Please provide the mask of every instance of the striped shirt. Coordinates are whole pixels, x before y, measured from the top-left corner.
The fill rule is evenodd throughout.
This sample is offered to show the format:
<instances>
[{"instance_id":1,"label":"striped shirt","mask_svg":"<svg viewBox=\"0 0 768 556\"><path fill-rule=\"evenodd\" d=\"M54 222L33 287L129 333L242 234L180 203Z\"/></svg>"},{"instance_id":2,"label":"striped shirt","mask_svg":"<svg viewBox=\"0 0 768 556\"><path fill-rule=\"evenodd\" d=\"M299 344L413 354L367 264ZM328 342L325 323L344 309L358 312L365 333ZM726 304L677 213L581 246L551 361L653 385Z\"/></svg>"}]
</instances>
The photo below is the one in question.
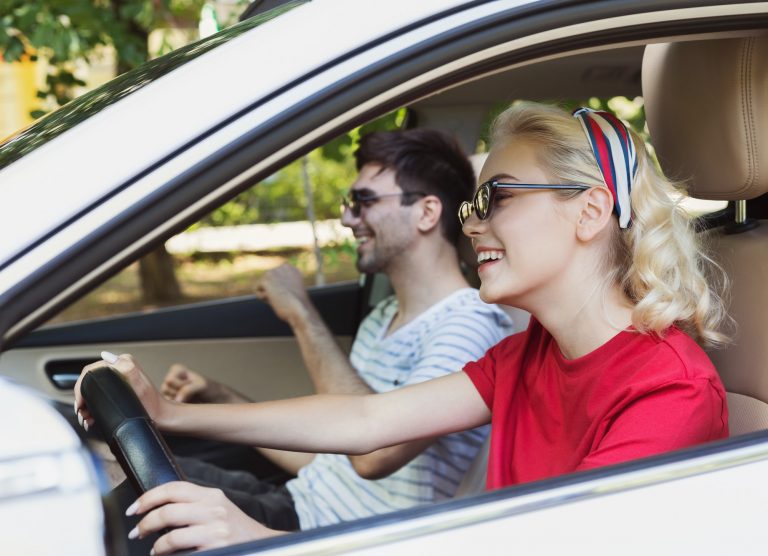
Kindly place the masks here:
<instances>
[{"instance_id":1,"label":"striped shirt","mask_svg":"<svg viewBox=\"0 0 768 556\"><path fill-rule=\"evenodd\" d=\"M495 306L482 303L476 290L465 288L453 293L402 327L387 336L387 330L398 310L394 295L380 302L362 323L355 338L350 356L351 364L374 391L381 392L439 377L461 369L465 363L478 359L493 345L512 332L512 322L506 314ZM363 479L357 474L346 455L320 454L286 485L293 498L302 530L380 514L452 497L488 432L488 425L480 428L444 436L392 475L375 481Z\"/></svg>"}]
</instances>

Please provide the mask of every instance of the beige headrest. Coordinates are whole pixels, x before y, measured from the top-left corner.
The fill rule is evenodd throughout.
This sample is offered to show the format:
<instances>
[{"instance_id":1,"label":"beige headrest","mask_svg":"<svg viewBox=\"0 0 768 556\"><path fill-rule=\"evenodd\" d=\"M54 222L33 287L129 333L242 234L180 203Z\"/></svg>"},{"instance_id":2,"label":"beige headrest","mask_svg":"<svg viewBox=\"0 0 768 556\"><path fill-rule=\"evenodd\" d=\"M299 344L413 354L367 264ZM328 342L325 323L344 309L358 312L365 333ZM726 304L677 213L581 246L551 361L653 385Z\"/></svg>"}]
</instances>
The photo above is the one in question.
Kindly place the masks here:
<instances>
[{"instance_id":1,"label":"beige headrest","mask_svg":"<svg viewBox=\"0 0 768 556\"><path fill-rule=\"evenodd\" d=\"M768 191L768 37L744 38L684 42L646 46L642 75L646 115L651 139L666 176L688 183L691 196L706 199L742 200L754 198Z\"/></svg>"}]
</instances>

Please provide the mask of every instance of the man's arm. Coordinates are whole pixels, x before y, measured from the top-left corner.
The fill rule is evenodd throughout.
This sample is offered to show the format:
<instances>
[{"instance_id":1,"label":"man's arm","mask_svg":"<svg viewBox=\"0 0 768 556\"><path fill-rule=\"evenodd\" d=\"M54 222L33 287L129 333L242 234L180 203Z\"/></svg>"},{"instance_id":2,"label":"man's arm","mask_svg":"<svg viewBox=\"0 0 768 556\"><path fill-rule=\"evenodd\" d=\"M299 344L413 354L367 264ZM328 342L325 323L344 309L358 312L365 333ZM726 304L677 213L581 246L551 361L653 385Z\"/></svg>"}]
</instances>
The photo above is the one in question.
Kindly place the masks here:
<instances>
[{"instance_id":1,"label":"man's arm","mask_svg":"<svg viewBox=\"0 0 768 556\"><path fill-rule=\"evenodd\" d=\"M317 393L322 394L368 394L374 392L360 377L350 363L347 355L340 347L310 300L303 283L302 276L296 268L286 264L264 274L256 286L256 295L270 304L277 316L290 325L298 342L304 362Z\"/></svg>"},{"instance_id":2,"label":"man's arm","mask_svg":"<svg viewBox=\"0 0 768 556\"><path fill-rule=\"evenodd\" d=\"M352 366L347 355L340 347L315 308L307 297L306 304L296 311L288 321L291 326L300 348L301 353L311 379L318 394L369 394L374 392Z\"/></svg>"},{"instance_id":3,"label":"man's arm","mask_svg":"<svg viewBox=\"0 0 768 556\"><path fill-rule=\"evenodd\" d=\"M285 265L266 274L257 286L257 295L269 302L278 316L288 322L294 333L310 377L318 394L370 394L374 392L351 365L348 356L340 347L309 298L303 285L301 276L293 266ZM387 476L401 468L433 443L435 439L425 439L381 449L365 455L348 456L355 470L362 478L377 479Z\"/></svg>"}]
</instances>

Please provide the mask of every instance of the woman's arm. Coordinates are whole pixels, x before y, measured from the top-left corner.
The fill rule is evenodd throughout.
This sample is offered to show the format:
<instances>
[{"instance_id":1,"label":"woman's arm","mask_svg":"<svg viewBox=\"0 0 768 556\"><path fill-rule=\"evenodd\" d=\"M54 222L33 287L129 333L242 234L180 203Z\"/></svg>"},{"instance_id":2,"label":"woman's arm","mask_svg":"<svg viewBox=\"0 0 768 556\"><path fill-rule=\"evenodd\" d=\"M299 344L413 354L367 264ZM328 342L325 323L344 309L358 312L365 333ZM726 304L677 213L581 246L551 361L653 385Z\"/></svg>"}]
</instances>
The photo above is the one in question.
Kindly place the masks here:
<instances>
[{"instance_id":1,"label":"woman's arm","mask_svg":"<svg viewBox=\"0 0 768 556\"><path fill-rule=\"evenodd\" d=\"M365 395L322 395L253 404L184 404L168 401L159 394L131 355L121 355L113 366L124 374L144 404L148 412L162 430L179 434L190 434L243 444L299 451L354 454L364 454L380 448L414 440L433 437L474 427L489 422L489 410L466 375L460 372L445 377L381 394ZM80 394L82 375L75 388L76 408L85 422L91 425L91 418ZM99 363L85 367L84 373L103 364Z\"/></svg>"}]
</instances>

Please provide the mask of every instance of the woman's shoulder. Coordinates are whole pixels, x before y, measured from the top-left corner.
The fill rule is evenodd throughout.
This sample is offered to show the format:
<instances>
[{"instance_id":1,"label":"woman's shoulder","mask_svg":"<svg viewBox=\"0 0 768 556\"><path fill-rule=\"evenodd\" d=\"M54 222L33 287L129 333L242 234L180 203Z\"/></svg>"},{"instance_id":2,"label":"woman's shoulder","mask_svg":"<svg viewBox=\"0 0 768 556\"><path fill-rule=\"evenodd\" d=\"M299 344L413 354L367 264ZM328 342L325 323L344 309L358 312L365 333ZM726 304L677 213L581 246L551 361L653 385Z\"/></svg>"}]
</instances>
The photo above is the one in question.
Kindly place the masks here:
<instances>
[{"instance_id":1,"label":"woman's shoulder","mask_svg":"<svg viewBox=\"0 0 768 556\"><path fill-rule=\"evenodd\" d=\"M662 336L652 337L651 341L655 348L651 350L654 362L670 380L704 379L708 380L715 379L720 380L717 371L703 348L689 335L676 327L670 327Z\"/></svg>"}]
</instances>

